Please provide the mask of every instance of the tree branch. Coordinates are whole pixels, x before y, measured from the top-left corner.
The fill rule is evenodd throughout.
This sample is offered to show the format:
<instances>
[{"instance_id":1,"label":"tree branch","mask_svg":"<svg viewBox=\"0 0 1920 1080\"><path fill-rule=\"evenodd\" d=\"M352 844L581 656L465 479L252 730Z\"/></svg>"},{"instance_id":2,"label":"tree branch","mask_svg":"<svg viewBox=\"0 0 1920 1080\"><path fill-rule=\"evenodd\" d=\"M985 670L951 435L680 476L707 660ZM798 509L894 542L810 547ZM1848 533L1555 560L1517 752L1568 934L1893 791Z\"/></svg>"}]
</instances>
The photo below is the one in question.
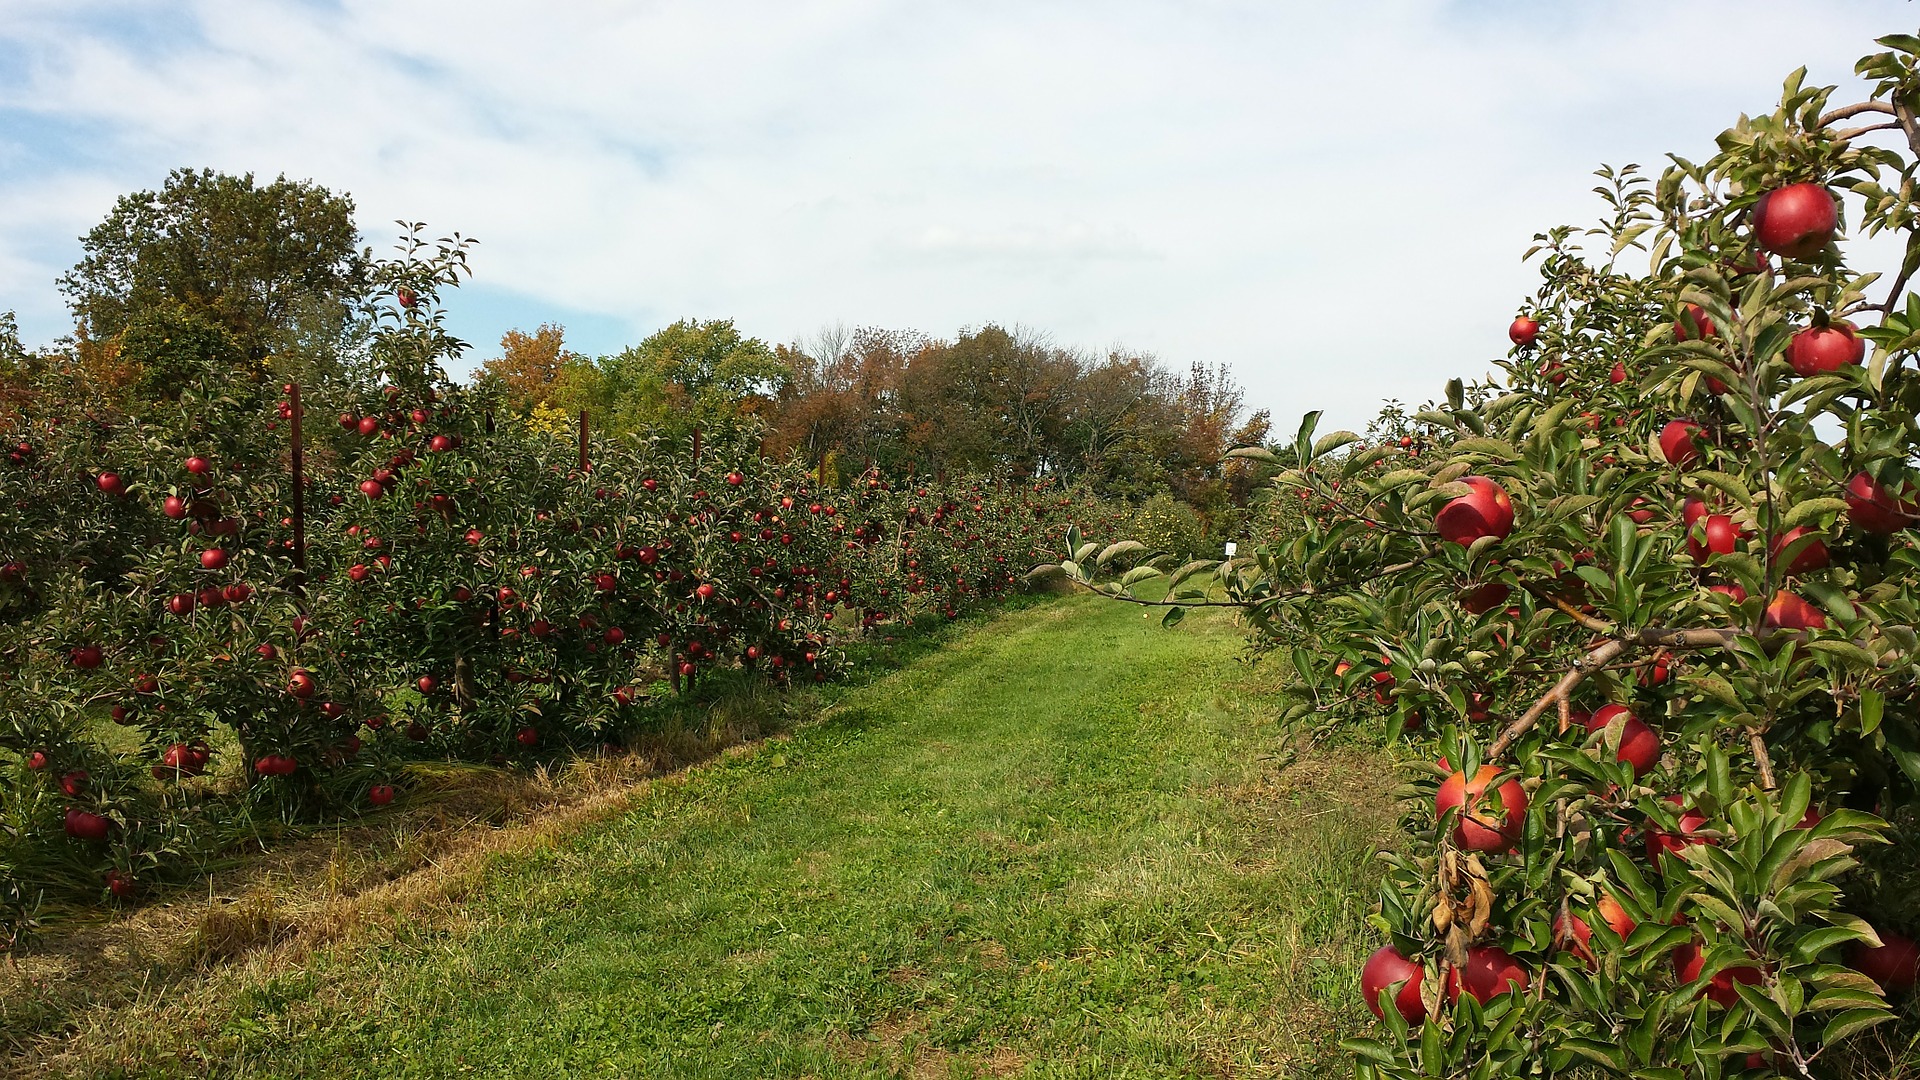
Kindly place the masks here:
<instances>
[{"instance_id":1,"label":"tree branch","mask_svg":"<svg viewBox=\"0 0 1920 1080\"><path fill-rule=\"evenodd\" d=\"M1868 113L1875 113L1893 115L1895 111L1893 106L1884 102L1872 100L1833 109L1816 120L1816 127L1825 128L1837 121Z\"/></svg>"},{"instance_id":2,"label":"tree branch","mask_svg":"<svg viewBox=\"0 0 1920 1080\"><path fill-rule=\"evenodd\" d=\"M1522 715L1504 730L1489 749L1487 756L1489 762L1497 760L1515 741L1533 728L1549 708L1558 705L1564 709L1570 693L1593 672L1614 660L1629 648L1629 642L1622 640L1613 640L1599 646L1580 660L1549 690Z\"/></svg>"}]
</instances>

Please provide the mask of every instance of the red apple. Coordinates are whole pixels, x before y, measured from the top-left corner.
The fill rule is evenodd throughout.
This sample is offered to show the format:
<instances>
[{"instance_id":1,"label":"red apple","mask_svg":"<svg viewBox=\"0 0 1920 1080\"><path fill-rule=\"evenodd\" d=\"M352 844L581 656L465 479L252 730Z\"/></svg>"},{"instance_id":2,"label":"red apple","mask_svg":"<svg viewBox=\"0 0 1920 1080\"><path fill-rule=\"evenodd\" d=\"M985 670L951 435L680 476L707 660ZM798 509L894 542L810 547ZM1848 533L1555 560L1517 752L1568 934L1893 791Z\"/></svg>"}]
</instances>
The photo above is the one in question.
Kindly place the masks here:
<instances>
[{"instance_id":1,"label":"red apple","mask_svg":"<svg viewBox=\"0 0 1920 1080\"><path fill-rule=\"evenodd\" d=\"M390 804L394 800L395 790L393 786L385 784L379 784L369 788L367 797L370 804L379 808Z\"/></svg>"},{"instance_id":2,"label":"red apple","mask_svg":"<svg viewBox=\"0 0 1920 1080\"><path fill-rule=\"evenodd\" d=\"M1687 539L1687 548L1696 564L1705 564L1712 555L1730 554L1735 550L1742 535L1731 516L1718 514L1705 516L1702 526L1690 528ZM1696 539L1695 533L1700 533L1704 540Z\"/></svg>"},{"instance_id":3,"label":"red apple","mask_svg":"<svg viewBox=\"0 0 1920 1080\"><path fill-rule=\"evenodd\" d=\"M1909 528L1920 515L1920 499L1897 497L1869 474L1861 472L1855 474L1848 483L1845 499L1849 508L1849 520L1853 526L1869 533L1886 534Z\"/></svg>"},{"instance_id":4,"label":"red apple","mask_svg":"<svg viewBox=\"0 0 1920 1080\"><path fill-rule=\"evenodd\" d=\"M1814 538L1802 546L1786 567L1786 574L1797 575L1816 571L1829 565L1830 557L1828 549L1811 526L1800 526L1777 537L1772 548L1772 555L1776 561L1781 560L1788 548L1805 538Z\"/></svg>"},{"instance_id":5,"label":"red apple","mask_svg":"<svg viewBox=\"0 0 1920 1080\"><path fill-rule=\"evenodd\" d=\"M1525 991L1530 983L1529 973L1508 953L1497 945L1469 948L1466 964L1449 972L1446 989L1449 1003L1456 1002L1463 988L1484 1006L1501 993Z\"/></svg>"},{"instance_id":6,"label":"red apple","mask_svg":"<svg viewBox=\"0 0 1920 1080\"><path fill-rule=\"evenodd\" d=\"M1760 983L1763 973L1759 967L1737 964L1723 969L1712 977L1699 993L1722 1006L1730 1009L1739 999L1733 984L1737 982L1753 985ZM1697 943L1688 943L1677 948L1672 959L1677 979L1684 984L1698 979L1704 968L1705 955Z\"/></svg>"},{"instance_id":7,"label":"red apple","mask_svg":"<svg viewBox=\"0 0 1920 1080\"><path fill-rule=\"evenodd\" d=\"M1754 204L1752 218L1755 239L1759 246L1771 252L1788 258L1805 260L1817 254L1833 240L1838 224L1837 201L1827 189L1815 183L1796 183L1766 193Z\"/></svg>"},{"instance_id":8,"label":"red apple","mask_svg":"<svg viewBox=\"0 0 1920 1080\"><path fill-rule=\"evenodd\" d=\"M1522 347L1530 346L1536 339L1539 329L1539 323L1534 319L1524 316L1519 316L1513 321L1509 329L1509 336L1514 345Z\"/></svg>"},{"instance_id":9,"label":"red apple","mask_svg":"<svg viewBox=\"0 0 1920 1080\"><path fill-rule=\"evenodd\" d=\"M1716 330L1715 325L1704 309L1698 305L1689 303L1674 323L1674 332L1676 341L1682 341L1714 337Z\"/></svg>"},{"instance_id":10,"label":"red apple","mask_svg":"<svg viewBox=\"0 0 1920 1080\"><path fill-rule=\"evenodd\" d=\"M534 727L524 727L517 732L515 736L516 741L523 747L531 748L539 742L539 733Z\"/></svg>"},{"instance_id":11,"label":"red apple","mask_svg":"<svg viewBox=\"0 0 1920 1080\"><path fill-rule=\"evenodd\" d=\"M1609 373L1609 382L1612 384L1619 384L1624 382L1627 377L1627 372L1623 361L1617 361Z\"/></svg>"},{"instance_id":12,"label":"red apple","mask_svg":"<svg viewBox=\"0 0 1920 1080\"><path fill-rule=\"evenodd\" d=\"M211 472L211 463L203 457L193 456L185 459L184 466L188 472L198 476L205 476Z\"/></svg>"},{"instance_id":13,"label":"red apple","mask_svg":"<svg viewBox=\"0 0 1920 1080\"><path fill-rule=\"evenodd\" d=\"M369 479L359 483L359 489L368 499L378 499L383 497L386 492L385 486L377 480Z\"/></svg>"},{"instance_id":14,"label":"red apple","mask_svg":"<svg viewBox=\"0 0 1920 1080\"><path fill-rule=\"evenodd\" d=\"M1647 725L1636 717L1623 706L1615 704L1605 706L1592 714L1584 723L1589 734L1606 729L1618 717L1625 716L1616 761L1631 763L1636 780L1653 768L1660 758L1661 744L1658 735Z\"/></svg>"},{"instance_id":15,"label":"red apple","mask_svg":"<svg viewBox=\"0 0 1920 1080\"><path fill-rule=\"evenodd\" d=\"M1911 938L1893 931L1880 930L1878 934L1883 944L1877 948L1856 942L1848 950L1847 963L1879 984L1884 992L1890 996L1912 990L1920 976L1920 946Z\"/></svg>"},{"instance_id":16,"label":"red apple","mask_svg":"<svg viewBox=\"0 0 1920 1080\"><path fill-rule=\"evenodd\" d=\"M184 518L187 513L187 500L179 496L168 496L163 500L162 507L163 514L169 518L178 520Z\"/></svg>"},{"instance_id":17,"label":"red apple","mask_svg":"<svg viewBox=\"0 0 1920 1080\"><path fill-rule=\"evenodd\" d=\"M1785 590L1779 590L1766 608L1763 619L1763 627L1793 630L1824 629L1829 625L1822 611L1796 594Z\"/></svg>"},{"instance_id":18,"label":"red apple","mask_svg":"<svg viewBox=\"0 0 1920 1080\"><path fill-rule=\"evenodd\" d=\"M229 559L228 555L223 549L213 548L202 551L199 560L201 565L204 569L213 570L223 569L228 565Z\"/></svg>"},{"instance_id":19,"label":"red apple","mask_svg":"<svg viewBox=\"0 0 1920 1080\"><path fill-rule=\"evenodd\" d=\"M1857 336L1853 324L1840 320L1825 327L1810 327L1795 334L1788 344L1787 358L1796 374L1809 377L1834 372L1850 365L1860 365L1865 358L1866 340Z\"/></svg>"},{"instance_id":20,"label":"red apple","mask_svg":"<svg viewBox=\"0 0 1920 1080\"><path fill-rule=\"evenodd\" d=\"M104 816L75 808L70 808L65 811L64 820L64 830L70 838L87 841L98 841L106 839L110 832L113 824L111 820Z\"/></svg>"},{"instance_id":21,"label":"red apple","mask_svg":"<svg viewBox=\"0 0 1920 1080\"><path fill-rule=\"evenodd\" d=\"M1566 948L1584 958L1591 964L1595 959L1590 943L1593 932L1589 920L1596 916L1617 936L1624 938L1636 928L1636 923L1613 897L1602 894L1592 910L1581 914L1570 914L1557 917L1553 925L1554 938Z\"/></svg>"},{"instance_id":22,"label":"red apple","mask_svg":"<svg viewBox=\"0 0 1920 1080\"><path fill-rule=\"evenodd\" d=\"M1690 420L1675 419L1663 426L1658 438L1660 449L1668 461L1676 467L1685 468L1699 459L1701 454L1698 443L1705 430L1698 424Z\"/></svg>"},{"instance_id":23,"label":"red apple","mask_svg":"<svg viewBox=\"0 0 1920 1080\"><path fill-rule=\"evenodd\" d=\"M1491 479L1483 476L1466 476L1459 481L1472 489L1470 493L1448 501L1435 516L1435 526L1443 540L1467 546L1483 536L1505 538L1511 531L1514 521L1514 513L1510 497L1503 487Z\"/></svg>"},{"instance_id":24,"label":"red apple","mask_svg":"<svg viewBox=\"0 0 1920 1080\"><path fill-rule=\"evenodd\" d=\"M1487 785L1503 771L1495 765L1483 765L1470 783L1462 772L1455 771L1440 785L1435 801L1437 816L1459 809L1452 836L1457 846L1472 851L1507 851L1519 837L1524 824L1528 798L1518 779L1508 779L1493 792L1492 805L1483 806Z\"/></svg>"},{"instance_id":25,"label":"red apple","mask_svg":"<svg viewBox=\"0 0 1920 1080\"><path fill-rule=\"evenodd\" d=\"M1503 582L1496 581L1486 583L1461 593L1458 598L1462 608L1471 614L1480 615L1504 605L1511 592L1510 587Z\"/></svg>"},{"instance_id":26,"label":"red apple","mask_svg":"<svg viewBox=\"0 0 1920 1080\"><path fill-rule=\"evenodd\" d=\"M1684 847L1717 843L1713 837L1697 835L1707 826L1709 819L1696 809L1683 809L1678 818L1679 834L1671 834L1650 825L1646 831L1645 842L1648 861L1657 867L1661 865L1660 856L1664 853L1678 854ZM1684 808L1684 800L1678 796L1667 796L1665 801Z\"/></svg>"},{"instance_id":27,"label":"red apple","mask_svg":"<svg viewBox=\"0 0 1920 1080\"><path fill-rule=\"evenodd\" d=\"M1361 989L1364 1001L1377 1017L1384 1018L1379 1001L1381 992L1400 984L1391 997L1392 1004L1409 1025L1419 1025L1426 1019L1426 1011L1420 992L1424 972L1421 966L1406 958L1389 944L1376 950L1364 965L1361 975Z\"/></svg>"},{"instance_id":28,"label":"red apple","mask_svg":"<svg viewBox=\"0 0 1920 1080\"><path fill-rule=\"evenodd\" d=\"M422 694L432 694L437 688L438 684L436 679L429 675L427 676L422 676L417 680L416 685Z\"/></svg>"},{"instance_id":29,"label":"red apple","mask_svg":"<svg viewBox=\"0 0 1920 1080\"><path fill-rule=\"evenodd\" d=\"M97 669L103 661L103 652L98 646L89 645L73 648L68 655L72 666L86 670Z\"/></svg>"}]
</instances>

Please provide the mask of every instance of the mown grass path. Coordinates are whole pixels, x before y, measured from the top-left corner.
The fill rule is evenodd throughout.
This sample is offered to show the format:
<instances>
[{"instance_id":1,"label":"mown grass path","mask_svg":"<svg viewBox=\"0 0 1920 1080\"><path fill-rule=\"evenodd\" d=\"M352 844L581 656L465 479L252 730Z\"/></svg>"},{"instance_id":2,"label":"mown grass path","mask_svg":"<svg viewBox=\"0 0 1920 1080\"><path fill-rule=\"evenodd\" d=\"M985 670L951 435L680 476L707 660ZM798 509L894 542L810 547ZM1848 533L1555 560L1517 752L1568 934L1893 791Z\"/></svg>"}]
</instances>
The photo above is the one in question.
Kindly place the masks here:
<instances>
[{"instance_id":1,"label":"mown grass path","mask_svg":"<svg viewBox=\"0 0 1920 1080\"><path fill-rule=\"evenodd\" d=\"M139 1034L120 1044L126 1074L351 1077L1048 1077L1327 1076L1345 1072L1331 1044L1362 1018L1351 979L1368 945L1363 917L1373 889L1370 847L1388 828L1379 767L1357 753L1280 768L1267 677L1238 663L1239 633L1225 617L1196 617L1170 632L1136 609L1080 596L1010 612L957 633L949 647L838 698L822 719L785 738L654 785L629 814L547 848L497 859L456 925L407 928L376 945L338 946L240 995L191 1049Z\"/></svg>"}]
</instances>

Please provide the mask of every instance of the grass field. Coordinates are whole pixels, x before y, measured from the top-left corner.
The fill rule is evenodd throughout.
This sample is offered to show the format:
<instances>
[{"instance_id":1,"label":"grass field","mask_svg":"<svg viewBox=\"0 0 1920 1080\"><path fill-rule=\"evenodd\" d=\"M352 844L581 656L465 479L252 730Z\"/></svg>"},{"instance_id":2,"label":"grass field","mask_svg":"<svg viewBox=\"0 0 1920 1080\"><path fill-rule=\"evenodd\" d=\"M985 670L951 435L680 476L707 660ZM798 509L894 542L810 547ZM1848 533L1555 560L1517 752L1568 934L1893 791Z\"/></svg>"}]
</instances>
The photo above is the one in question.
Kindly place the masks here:
<instances>
[{"instance_id":1,"label":"grass field","mask_svg":"<svg viewBox=\"0 0 1920 1080\"><path fill-rule=\"evenodd\" d=\"M788 736L645 785L617 816L495 854L449 904L398 907L297 958L218 969L77 1020L76 1033L12 1064L25 1075L320 1077L1029 1077L1332 1076L1346 1071L1334 1042L1362 1025L1353 975L1372 942L1363 920L1374 886L1372 848L1393 838L1384 766L1364 752L1319 750L1297 762L1283 759L1268 671L1239 663L1239 633L1225 616L1195 616L1169 632L1134 608L1082 597L1050 601L978 622L889 675L833 695L823 713Z\"/></svg>"}]
</instances>

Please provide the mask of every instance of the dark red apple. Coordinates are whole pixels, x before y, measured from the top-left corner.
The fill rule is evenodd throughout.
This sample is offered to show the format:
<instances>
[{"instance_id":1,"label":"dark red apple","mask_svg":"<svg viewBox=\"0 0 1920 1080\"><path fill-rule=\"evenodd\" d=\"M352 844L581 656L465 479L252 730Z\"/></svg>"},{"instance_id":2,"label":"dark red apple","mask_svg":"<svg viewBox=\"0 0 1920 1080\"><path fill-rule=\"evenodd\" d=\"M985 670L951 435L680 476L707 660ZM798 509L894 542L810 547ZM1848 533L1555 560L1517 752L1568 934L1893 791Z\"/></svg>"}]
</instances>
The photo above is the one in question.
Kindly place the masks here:
<instances>
[{"instance_id":1,"label":"dark red apple","mask_svg":"<svg viewBox=\"0 0 1920 1080\"><path fill-rule=\"evenodd\" d=\"M1920 499L1897 497L1869 474L1861 472L1855 474L1848 483L1845 498L1849 508L1849 520L1853 526L1869 533L1886 534L1909 528L1920 515Z\"/></svg>"},{"instance_id":2,"label":"dark red apple","mask_svg":"<svg viewBox=\"0 0 1920 1080\"><path fill-rule=\"evenodd\" d=\"M1380 993L1399 984L1399 989L1393 991L1391 1001L1396 1009L1409 1025L1420 1025L1427 1016L1420 992L1424 972L1421 966L1406 958L1390 944L1376 950L1364 965L1361 975L1361 989L1364 1001L1377 1017L1384 1018L1380 1003Z\"/></svg>"},{"instance_id":3,"label":"dark red apple","mask_svg":"<svg viewBox=\"0 0 1920 1080\"><path fill-rule=\"evenodd\" d=\"M1469 948L1466 964L1449 972L1446 987L1449 1004L1456 1002L1463 988L1483 1006L1502 993L1525 991L1530 983L1529 973L1507 952L1496 945Z\"/></svg>"},{"instance_id":4,"label":"dark red apple","mask_svg":"<svg viewBox=\"0 0 1920 1080\"><path fill-rule=\"evenodd\" d=\"M368 802L372 805L378 807L389 805L394 800L395 790L393 786L385 784L379 784L371 787L368 791Z\"/></svg>"},{"instance_id":5,"label":"dark red apple","mask_svg":"<svg viewBox=\"0 0 1920 1080\"><path fill-rule=\"evenodd\" d=\"M1800 548L1786 567L1786 573L1793 575L1805 574L1825 568L1830 562L1830 554L1823 541L1811 526L1800 526L1777 537L1772 548L1772 555L1776 561L1782 560L1788 548L1806 538L1813 538Z\"/></svg>"},{"instance_id":6,"label":"dark red apple","mask_svg":"<svg viewBox=\"0 0 1920 1080\"><path fill-rule=\"evenodd\" d=\"M1761 248L1783 257L1804 260L1816 255L1833 240L1838 224L1838 206L1832 193L1820 185L1812 183L1796 183L1766 193L1754 204L1752 217L1755 240Z\"/></svg>"},{"instance_id":7,"label":"dark red apple","mask_svg":"<svg viewBox=\"0 0 1920 1080\"><path fill-rule=\"evenodd\" d=\"M64 820L64 829L67 836L74 839L86 841L100 841L106 839L112 828L112 821L104 816L75 808L70 808L65 811Z\"/></svg>"},{"instance_id":8,"label":"dark red apple","mask_svg":"<svg viewBox=\"0 0 1920 1080\"><path fill-rule=\"evenodd\" d=\"M1657 867L1661 865L1660 856L1664 853L1677 854L1687 846L1713 844L1717 842L1713 837L1697 835L1707 827L1709 819L1696 809L1682 809L1678 819L1679 834L1671 834L1650 825L1646 831L1645 842L1648 861ZM1684 800L1678 796L1667 796L1665 801L1684 808Z\"/></svg>"},{"instance_id":9,"label":"dark red apple","mask_svg":"<svg viewBox=\"0 0 1920 1080\"><path fill-rule=\"evenodd\" d=\"M1912 990L1920 976L1920 946L1911 938L1893 931L1880 930L1878 934L1883 944L1877 948L1856 942L1848 950L1847 961L1849 965L1871 978L1890 996Z\"/></svg>"}]
</instances>

